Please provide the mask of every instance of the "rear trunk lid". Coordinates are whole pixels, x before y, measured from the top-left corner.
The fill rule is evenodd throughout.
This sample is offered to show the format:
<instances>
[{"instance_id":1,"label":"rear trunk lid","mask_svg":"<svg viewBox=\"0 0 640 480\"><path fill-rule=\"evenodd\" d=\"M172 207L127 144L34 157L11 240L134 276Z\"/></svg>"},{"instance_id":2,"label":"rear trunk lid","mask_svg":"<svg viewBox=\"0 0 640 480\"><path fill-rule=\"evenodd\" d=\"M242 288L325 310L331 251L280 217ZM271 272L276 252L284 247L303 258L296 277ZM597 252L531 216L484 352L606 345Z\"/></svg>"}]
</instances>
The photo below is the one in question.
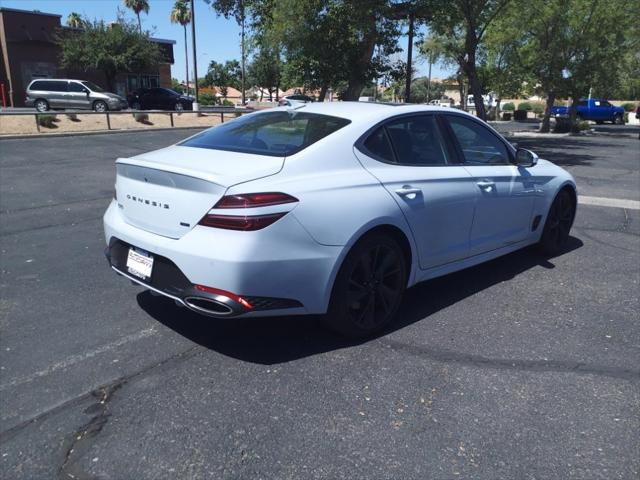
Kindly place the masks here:
<instances>
[{"instance_id":1,"label":"rear trunk lid","mask_svg":"<svg viewBox=\"0 0 640 480\"><path fill-rule=\"evenodd\" d=\"M121 213L126 222L134 226L156 234L172 238L179 238L193 228L224 194L229 186L278 173L282 169L284 157L266 156L181 146L174 146L130 158L121 158L116 161L117 172L116 185L117 199Z\"/></svg>"}]
</instances>

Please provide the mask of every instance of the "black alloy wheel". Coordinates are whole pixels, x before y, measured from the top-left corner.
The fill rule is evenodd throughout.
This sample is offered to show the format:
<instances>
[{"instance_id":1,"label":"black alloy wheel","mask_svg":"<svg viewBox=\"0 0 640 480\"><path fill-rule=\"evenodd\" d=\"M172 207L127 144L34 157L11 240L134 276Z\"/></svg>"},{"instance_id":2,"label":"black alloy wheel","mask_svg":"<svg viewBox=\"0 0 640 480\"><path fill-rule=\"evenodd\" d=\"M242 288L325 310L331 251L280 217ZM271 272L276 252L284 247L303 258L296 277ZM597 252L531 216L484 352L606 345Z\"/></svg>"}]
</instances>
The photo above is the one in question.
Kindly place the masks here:
<instances>
[{"instance_id":1,"label":"black alloy wheel","mask_svg":"<svg viewBox=\"0 0 640 480\"><path fill-rule=\"evenodd\" d=\"M343 263L335 282L330 307L326 319L328 326L339 333L354 338L362 338L370 336L380 331L391 322L400 304L407 280L407 268L402 249L393 238L380 234L372 234L355 245Z\"/></svg>"},{"instance_id":2,"label":"black alloy wheel","mask_svg":"<svg viewBox=\"0 0 640 480\"><path fill-rule=\"evenodd\" d=\"M576 208L574 200L571 194L566 190L561 190L557 195L552 204L548 213L540 243L543 252L548 255L556 255L562 251L568 241L570 230L574 220Z\"/></svg>"}]
</instances>

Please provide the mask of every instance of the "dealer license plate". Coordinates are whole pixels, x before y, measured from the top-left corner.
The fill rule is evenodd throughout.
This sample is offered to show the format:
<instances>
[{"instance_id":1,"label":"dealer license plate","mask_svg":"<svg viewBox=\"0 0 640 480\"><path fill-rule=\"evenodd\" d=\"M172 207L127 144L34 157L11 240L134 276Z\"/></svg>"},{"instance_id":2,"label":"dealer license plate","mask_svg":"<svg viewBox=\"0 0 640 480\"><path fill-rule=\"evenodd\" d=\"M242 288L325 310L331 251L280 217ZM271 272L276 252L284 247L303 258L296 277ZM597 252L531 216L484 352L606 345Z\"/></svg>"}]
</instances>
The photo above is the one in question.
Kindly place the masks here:
<instances>
[{"instance_id":1,"label":"dealer license plate","mask_svg":"<svg viewBox=\"0 0 640 480\"><path fill-rule=\"evenodd\" d=\"M138 249L131 247L129 250L126 264L128 272L144 280L150 279L153 265L153 256L144 250Z\"/></svg>"}]
</instances>

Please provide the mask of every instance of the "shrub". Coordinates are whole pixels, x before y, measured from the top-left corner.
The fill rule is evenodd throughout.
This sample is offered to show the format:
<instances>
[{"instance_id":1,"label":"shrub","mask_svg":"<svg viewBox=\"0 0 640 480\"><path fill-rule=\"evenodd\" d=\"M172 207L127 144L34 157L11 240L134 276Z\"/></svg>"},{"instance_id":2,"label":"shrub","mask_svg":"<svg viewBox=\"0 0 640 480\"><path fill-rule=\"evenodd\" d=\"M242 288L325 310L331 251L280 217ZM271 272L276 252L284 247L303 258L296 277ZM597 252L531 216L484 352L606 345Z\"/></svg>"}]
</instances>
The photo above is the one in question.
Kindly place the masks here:
<instances>
[{"instance_id":1,"label":"shrub","mask_svg":"<svg viewBox=\"0 0 640 480\"><path fill-rule=\"evenodd\" d=\"M137 122L145 124L151 123L149 121L149 115L145 113L139 113L137 112L132 114L132 115L136 122Z\"/></svg>"},{"instance_id":2,"label":"shrub","mask_svg":"<svg viewBox=\"0 0 640 480\"><path fill-rule=\"evenodd\" d=\"M577 121L576 124L578 130L581 131L589 130L591 129L591 125L586 121Z\"/></svg>"},{"instance_id":3,"label":"shrub","mask_svg":"<svg viewBox=\"0 0 640 480\"><path fill-rule=\"evenodd\" d=\"M623 120L626 125L629 121L629 111L625 111L623 116Z\"/></svg>"},{"instance_id":4,"label":"shrub","mask_svg":"<svg viewBox=\"0 0 640 480\"><path fill-rule=\"evenodd\" d=\"M233 102L226 99L224 99L222 104L224 105L222 106L235 106L235 104Z\"/></svg>"},{"instance_id":5,"label":"shrub","mask_svg":"<svg viewBox=\"0 0 640 480\"><path fill-rule=\"evenodd\" d=\"M532 110L535 114L539 115L544 113L544 105L540 103L534 103L533 106Z\"/></svg>"},{"instance_id":6,"label":"shrub","mask_svg":"<svg viewBox=\"0 0 640 480\"><path fill-rule=\"evenodd\" d=\"M502 108L503 111L513 111L515 110L515 106L514 103L508 102L503 105Z\"/></svg>"},{"instance_id":7,"label":"shrub","mask_svg":"<svg viewBox=\"0 0 640 480\"><path fill-rule=\"evenodd\" d=\"M533 110L533 107L531 103L527 102L522 102L518 104L518 110L531 111Z\"/></svg>"},{"instance_id":8,"label":"shrub","mask_svg":"<svg viewBox=\"0 0 640 480\"><path fill-rule=\"evenodd\" d=\"M56 128L55 121L57 120L57 116L54 114L45 114L41 115L38 115L38 124L43 127L50 128Z\"/></svg>"},{"instance_id":9,"label":"shrub","mask_svg":"<svg viewBox=\"0 0 640 480\"><path fill-rule=\"evenodd\" d=\"M624 108L625 112L631 112L635 110L636 106L634 103L628 102L626 102L621 105Z\"/></svg>"},{"instance_id":10,"label":"shrub","mask_svg":"<svg viewBox=\"0 0 640 480\"><path fill-rule=\"evenodd\" d=\"M211 93L200 93L198 97L199 103L202 105L208 106L212 106L217 104L217 99L215 95Z\"/></svg>"}]
</instances>

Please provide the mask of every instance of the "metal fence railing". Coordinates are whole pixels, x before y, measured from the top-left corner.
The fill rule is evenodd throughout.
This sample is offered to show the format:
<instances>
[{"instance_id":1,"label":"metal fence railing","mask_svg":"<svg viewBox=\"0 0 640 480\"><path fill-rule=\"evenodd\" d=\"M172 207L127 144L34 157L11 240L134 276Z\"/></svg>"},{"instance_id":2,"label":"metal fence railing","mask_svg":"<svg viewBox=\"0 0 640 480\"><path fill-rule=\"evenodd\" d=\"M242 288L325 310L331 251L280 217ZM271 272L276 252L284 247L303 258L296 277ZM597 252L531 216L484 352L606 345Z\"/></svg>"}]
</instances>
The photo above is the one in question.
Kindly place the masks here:
<instances>
[{"instance_id":1,"label":"metal fence railing","mask_svg":"<svg viewBox=\"0 0 640 480\"><path fill-rule=\"evenodd\" d=\"M236 118L241 115L253 112L253 110L234 108L215 107L199 110L201 111L183 111L179 112L175 111L155 110L127 110L98 112L87 110L53 110L45 112L29 111L14 111L0 110L0 118L4 116L10 117L17 116L33 116L37 131L41 133L41 126L39 121L39 117L49 115L96 115L106 117L107 130L112 130L111 120L112 116L131 115L165 115L169 117L169 123L171 127L175 127L174 116L208 116L219 115L220 123L225 123L225 114L229 120L229 117Z\"/></svg>"}]
</instances>

